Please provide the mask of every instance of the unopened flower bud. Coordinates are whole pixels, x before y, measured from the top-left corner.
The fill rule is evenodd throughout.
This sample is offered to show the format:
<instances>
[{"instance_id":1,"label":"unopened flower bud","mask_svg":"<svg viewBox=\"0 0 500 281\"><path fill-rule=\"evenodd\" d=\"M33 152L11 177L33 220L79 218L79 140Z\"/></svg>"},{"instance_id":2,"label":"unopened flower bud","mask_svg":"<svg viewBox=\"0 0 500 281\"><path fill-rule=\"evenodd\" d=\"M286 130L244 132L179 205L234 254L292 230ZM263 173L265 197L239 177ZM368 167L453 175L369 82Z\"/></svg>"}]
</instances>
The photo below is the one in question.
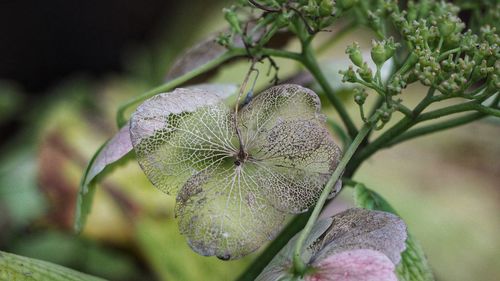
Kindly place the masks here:
<instances>
[{"instance_id":1,"label":"unopened flower bud","mask_svg":"<svg viewBox=\"0 0 500 281\"><path fill-rule=\"evenodd\" d=\"M362 67L363 63L363 57L360 50L359 44L356 42L354 42L354 43L346 48L346 54L348 54L350 59L356 66L361 67Z\"/></svg>"},{"instance_id":2,"label":"unopened flower bud","mask_svg":"<svg viewBox=\"0 0 500 281\"><path fill-rule=\"evenodd\" d=\"M333 13L334 8L334 4L333 0L322 0L319 7L319 12L320 16L324 17L331 16Z\"/></svg>"},{"instance_id":3,"label":"unopened flower bud","mask_svg":"<svg viewBox=\"0 0 500 281\"><path fill-rule=\"evenodd\" d=\"M368 67L367 63L365 62L359 70L358 68L358 72L361 78L365 81L369 83L373 80L373 74L372 70Z\"/></svg>"},{"instance_id":4,"label":"unopened flower bud","mask_svg":"<svg viewBox=\"0 0 500 281\"><path fill-rule=\"evenodd\" d=\"M224 8L223 11L225 18L228 22L232 31L238 34L242 34L242 30L241 29L239 20L237 16L237 15L233 9Z\"/></svg>"}]
</instances>

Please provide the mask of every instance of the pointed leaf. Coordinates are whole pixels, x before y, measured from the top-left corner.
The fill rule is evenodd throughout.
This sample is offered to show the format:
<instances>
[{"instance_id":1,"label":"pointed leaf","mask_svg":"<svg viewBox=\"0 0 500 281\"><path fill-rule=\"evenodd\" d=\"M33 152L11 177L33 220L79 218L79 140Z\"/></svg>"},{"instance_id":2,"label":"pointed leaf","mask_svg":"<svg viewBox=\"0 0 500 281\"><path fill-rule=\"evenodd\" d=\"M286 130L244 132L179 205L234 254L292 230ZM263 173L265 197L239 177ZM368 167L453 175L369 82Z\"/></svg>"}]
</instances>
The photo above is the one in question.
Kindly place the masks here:
<instances>
[{"instance_id":1,"label":"pointed leaf","mask_svg":"<svg viewBox=\"0 0 500 281\"><path fill-rule=\"evenodd\" d=\"M0 251L0 280L32 281L105 281L103 279L78 272L74 270L57 265L52 263L39 260L20 256Z\"/></svg>"},{"instance_id":2,"label":"pointed leaf","mask_svg":"<svg viewBox=\"0 0 500 281\"><path fill-rule=\"evenodd\" d=\"M96 177L104 172L106 168L111 168L115 165L132 150L132 146L129 134L129 123L127 123L114 137L103 145L93 156L88 165L80 183L80 187L77 199L74 228L78 232L82 231L91 208L93 198L95 191Z\"/></svg>"},{"instance_id":3,"label":"pointed leaf","mask_svg":"<svg viewBox=\"0 0 500 281\"><path fill-rule=\"evenodd\" d=\"M411 281L433 281L435 280L431 269L420 244L410 233L406 241L406 249L401 256L402 260L397 269L398 276L400 280ZM380 210L396 214L396 212L392 206L379 194L367 188L361 184L355 186L354 198L357 205L368 209Z\"/></svg>"},{"instance_id":4,"label":"pointed leaf","mask_svg":"<svg viewBox=\"0 0 500 281\"><path fill-rule=\"evenodd\" d=\"M89 171L85 179L84 184L87 185L109 165L114 163L122 158L129 153L133 149L130 137L129 128L129 122L126 125L122 127L118 133L108 142L105 145L101 151L97 155L94 161L90 167Z\"/></svg>"},{"instance_id":5,"label":"pointed leaf","mask_svg":"<svg viewBox=\"0 0 500 281\"><path fill-rule=\"evenodd\" d=\"M216 36L212 36L194 46L189 49L175 61L168 73L165 80L169 81L179 77L209 62L223 55L227 52L227 48L223 46L216 42Z\"/></svg>"}]
</instances>

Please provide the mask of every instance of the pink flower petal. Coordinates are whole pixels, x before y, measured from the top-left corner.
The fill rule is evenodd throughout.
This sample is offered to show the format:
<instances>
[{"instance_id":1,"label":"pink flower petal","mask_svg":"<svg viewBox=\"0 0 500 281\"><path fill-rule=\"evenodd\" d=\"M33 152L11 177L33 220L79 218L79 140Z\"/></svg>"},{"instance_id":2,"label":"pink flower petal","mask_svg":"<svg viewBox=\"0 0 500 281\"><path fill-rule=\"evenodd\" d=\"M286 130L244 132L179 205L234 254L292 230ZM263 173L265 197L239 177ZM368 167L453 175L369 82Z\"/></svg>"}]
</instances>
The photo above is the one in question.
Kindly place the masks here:
<instances>
[{"instance_id":1,"label":"pink flower petal","mask_svg":"<svg viewBox=\"0 0 500 281\"><path fill-rule=\"evenodd\" d=\"M306 277L305 280L310 281L397 281L397 278L394 272L395 266L387 256L378 251L366 249L359 249L357 250L353 250L341 252L330 256L313 265L316 269L316 272Z\"/></svg>"}]
</instances>

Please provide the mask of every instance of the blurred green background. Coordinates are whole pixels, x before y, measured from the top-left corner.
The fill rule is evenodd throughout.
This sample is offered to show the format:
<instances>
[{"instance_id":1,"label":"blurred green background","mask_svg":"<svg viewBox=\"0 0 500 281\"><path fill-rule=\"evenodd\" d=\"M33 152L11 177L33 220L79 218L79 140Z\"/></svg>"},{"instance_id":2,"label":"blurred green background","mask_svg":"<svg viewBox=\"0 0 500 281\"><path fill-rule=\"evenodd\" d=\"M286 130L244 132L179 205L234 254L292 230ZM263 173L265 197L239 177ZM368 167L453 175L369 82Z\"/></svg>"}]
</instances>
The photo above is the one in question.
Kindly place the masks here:
<instances>
[{"instance_id":1,"label":"blurred green background","mask_svg":"<svg viewBox=\"0 0 500 281\"><path fill-rule=\"evenodd\" d=\"M148 9L158 10L148 24L138 21L137 26L146 25L148 29L116 50L117 64L101 66L98 76L93 69L84 68L68 71L58 79L52 78L30 84L30 78L20 79L7 75L0 76L0 238L0 250L49 261L112 280L230 280L239 275L258 253L253 254L241 260L228 262L199 256L191 251L180 234L172 214L174 199L152 187L134 160L114 170L99 186L85 232L78 236L72 232L73 214L79 181L88 160L101 144L116 132L114 115L119 104L130 98L160 84L175 56L204 36L224 26L222 13L223 1L197 1L181 4L172 1L160 4L153 1ZM411 141L380 152L364 164L355 177L387 198L403 217L424 248L439 281L499 280L500 272L500 187L500 128L497 121L486 119L467 126ZM339 67L343 62L345 45L358 40L362 46L369 46L370 33L362 30L343 39L331 50L322 54L325 69ZM240 84L247 65L243 62L230 65L210 81ZM424 89L416 86L409 88L403 97L409 105L420 98ZM331 205L344 208L352 203L347 187ZM288 62L278 61L281 67L280 77L284 78L299 69ZM357 110L347 92L345 100L354 116ZM258 87L265 87L270 77L260 77ZM325 113L335 120L335 112L325 105ZM130 26L108 26L113 33L113 28L130 30ZM326 39L330 34L325 32L318 41ZM65 37L61 36L59 43L63 45ZM290 48L296 47L292 41Z\"/></svg>"}]
</instances>

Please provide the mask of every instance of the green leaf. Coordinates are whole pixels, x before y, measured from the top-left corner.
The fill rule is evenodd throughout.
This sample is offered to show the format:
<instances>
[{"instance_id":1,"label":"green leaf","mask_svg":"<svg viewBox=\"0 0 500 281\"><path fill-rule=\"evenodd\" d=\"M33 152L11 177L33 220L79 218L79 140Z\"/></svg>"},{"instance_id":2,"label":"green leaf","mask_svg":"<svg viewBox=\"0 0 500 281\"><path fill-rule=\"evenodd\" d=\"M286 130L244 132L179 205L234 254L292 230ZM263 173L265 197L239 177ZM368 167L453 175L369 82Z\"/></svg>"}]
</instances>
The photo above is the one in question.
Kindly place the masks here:
<instances>
[{"instance_id":1,"label":"green leaf","mask_svg":"<svg viewBox=\"0 0 500 281\"><path fill-rule=\"evenodd\" d=\"M0 251L0 280L33 281L104 281L104 279L92 276L67 268L52 263L20 256Z\"/></svg>"},{"instance_id":2,"label":"green leaf","mask_svg":"<svg viewBox=\"0 0 500 281\"><path fill-rule=\"evenodd\" d=\"M435 280L422 248L418 241L409 233L406 242L406 250L402 253L401 258L402 258L401 263L397 266L397 271L400 281L433 281ZM374 210L380 210L397 214L393 207L380 195L361 184L356 184L354 192L354 199L357 206Z\"/></svg>"},{"instance_id":3,"label":"green leaf","mask_svg":"<svg viewBox=\"0 0 500 281\"><path fill-rule=\"evenodd\" d=\"M81 232L85 224L91 209L94 194L98 177L118 164L122 164L122 159L131 152L132 148L129 132L128 122L114 137L99 148L91 159L85 171L80 183L80 188L78 193L76 206L74 227L76 232Z\"/></svg>"}]
</instances>

